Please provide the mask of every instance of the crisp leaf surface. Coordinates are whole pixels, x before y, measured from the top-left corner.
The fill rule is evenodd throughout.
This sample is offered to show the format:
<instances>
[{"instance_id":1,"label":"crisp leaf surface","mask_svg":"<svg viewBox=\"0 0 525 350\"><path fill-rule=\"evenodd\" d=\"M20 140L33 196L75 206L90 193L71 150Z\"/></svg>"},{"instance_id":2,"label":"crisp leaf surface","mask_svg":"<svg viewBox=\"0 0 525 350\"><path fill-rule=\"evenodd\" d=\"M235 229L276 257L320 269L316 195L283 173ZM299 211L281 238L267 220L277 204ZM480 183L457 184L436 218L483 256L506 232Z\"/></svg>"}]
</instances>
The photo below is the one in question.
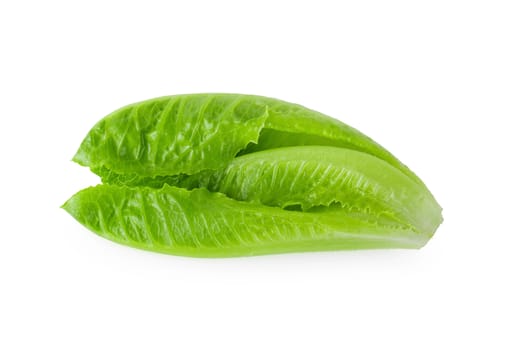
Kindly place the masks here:
<instances>
[{"instance_id":1,"label":"crisp leaf surface","mask_svg":"<svg viewBox=\"0 0 525 350\"><path fill-rule=\"evenodd\" d=\"M221 167L229 161L250 142L256 142L267 117L267 107L262 104L257 104L242 96L234 95L201 95L187 95L154 99L122 108L103 119L91 130L84 140L73 161L89 167L96 172L104 167L119 174L128 174L148 177L161 175L192 174L204 169L213 169Z\"/></svg>"},{"instance_id":2,"label":"crisp leaf surface","mask_svg":"<svg viewBox=\"0 0 525 350\"><path fill-rule=\"evenodd\" d=\"M280 148L249 154L236 158L226 167L217 171L205 171L189 177L180 177L173 183L190 189L204 187L214 192L221 192L232 198L242 201L250 201L283 208L298 205L304 210L317 206L329 206L333 204L339 204L350 212L360 213L375 221L377 216L387 217L397 223L425 233L433 233L441 221L441 215L428 215L433 212L440 213L441 209L431 194L426 188L386 162L368 154L348 149L322 146L303 146Z\"/></svg>"},{"instance_id":3,"label":"crisp leaf surface","mask_svg":"<svg viewBox=\"0 0 525 350\"><path fill-rule=\"evenodd\" d=\"M407 230L386 230L380 226L362 221L357 217L335 213L308 213L288 211L282 209L233 200L220 193L211 193L204 189L189 190L168 186L158 189L143 187L134 188L110 185L101 185L82 190L64 204L64 208L81 223L102 237L127 245L143 249L179 255L214 257L252 255L300 251L371 248L418 248L426 242L427 236Z\"/></svg>"},{"instance_id":4,"label":"crisp leaf surface","mask_svg":"<svg viewBox=\"0 0 525 350\"><path fill-rule=\"evenodd\" d=\"M184 174L193 174L205 169L217 169L232 160L238 152L247 153L274 148L305 145L325 145L353 149L373 155L396 167L416 181L420 181L411 171L386 150L361 132L337 120L299 105L261 96L226 94L194 94L158 98L134 104L115 111L103 119L88 133L74 159L80 165L88 166L97 173L112 172L121 175L148 177Z\"/></svg>"}]
</instances>

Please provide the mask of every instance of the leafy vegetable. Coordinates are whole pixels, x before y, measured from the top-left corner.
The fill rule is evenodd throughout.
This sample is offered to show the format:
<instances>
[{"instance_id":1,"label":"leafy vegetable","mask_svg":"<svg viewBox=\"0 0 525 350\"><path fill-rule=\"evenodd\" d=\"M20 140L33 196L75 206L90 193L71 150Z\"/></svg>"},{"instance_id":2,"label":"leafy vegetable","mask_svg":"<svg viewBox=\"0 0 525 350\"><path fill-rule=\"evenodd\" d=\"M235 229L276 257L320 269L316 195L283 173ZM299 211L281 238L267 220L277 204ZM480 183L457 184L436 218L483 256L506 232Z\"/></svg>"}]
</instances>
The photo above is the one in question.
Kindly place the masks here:
<instances>
[{"instance_id":1,"label":"leafy vegetable","mask_svg":"<svg viewBox=\"0 0 525 350\"><path fill-rule=\"evenodd\" d=\"M385 149L358 131L336 120L298 105L264 97L226 94L199 94L158 98L122 108L98 122L84 140L73 160L100 175L105 184L79 191L63 207L80 222L96 233L114 241L140 248L181 255L200 256L232 256L318 250L373 248L420 248L430 239L441 222L441 209L422 181Z\"/></svg>"},{"instance_id":2,"label":"leafy vegetable","mask_svg":"<svg viewBox=\"0 0 525 350\"><path fill-rule=\"evenodd\" d=\"M337 204L346 209L349 213L362 214L366 213L369 220L379 215L390 218L398 224L422 232L432 231L440 222L441 218L431 222L425 213L441 210L429 192L421 189L420 185L397 169L377 158L365 153L341 148L322 146L302 146L275 149L249 154L236 158L221 170L204 172L191 176L177 179L179 185L190 189L203 187L215 192L221 192L232 198L242 201L249 201L282 208L298 205L303 211L316 207Z\"/></svg>"},{"instance_id":3,"label":"leafy vegetable","mask_svg":"<svg viewBox=\"0 0 525 350\"><path fill-rule=\"evenodd\" d=\"M143 187L134 188L111 185L98 185L81 191L64 204L64 208L88 228L102 236L116 242L139 248L172 254L208 257L235 256L302 251L362 248L418 248L427 240L426 236L402 229L385 230L383 226L364 222L356 218L336 212L307 213L288 211L273 207L233 200L220 193L211 193L205 189L187 190L169 186L158 189Z\"/></svg>"}]
</instances>

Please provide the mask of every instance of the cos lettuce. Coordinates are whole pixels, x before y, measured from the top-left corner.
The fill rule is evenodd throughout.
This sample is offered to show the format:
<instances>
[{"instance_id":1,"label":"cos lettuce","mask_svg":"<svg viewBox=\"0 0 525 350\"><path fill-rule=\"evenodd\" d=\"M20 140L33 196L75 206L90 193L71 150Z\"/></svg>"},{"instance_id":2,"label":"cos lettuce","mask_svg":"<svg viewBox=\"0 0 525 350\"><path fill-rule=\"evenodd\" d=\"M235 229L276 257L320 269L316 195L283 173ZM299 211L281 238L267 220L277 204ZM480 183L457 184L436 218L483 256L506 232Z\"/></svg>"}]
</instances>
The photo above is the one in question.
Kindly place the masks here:
<instances>
[{"instance_id":1,"label":"cos lettuce","mask_svg":"<svg viewBox=\"0 0 525 350\"><path fill-rule=\"evenodd\" d=\"M440 206L420 179L385 149L355 129L327 116L298 105L264 97L226 94L198 94L158 98L125 107L112 113L96 124L83 141L73 161L88 167L101 177L103 184L80 191L64 204L64 208L81 223L99 235L117 242L139 248L172 254L207 257L248 255L303 251L373 248L420 248L430 239L442 221Z\"/></svg>"}]
</instances>

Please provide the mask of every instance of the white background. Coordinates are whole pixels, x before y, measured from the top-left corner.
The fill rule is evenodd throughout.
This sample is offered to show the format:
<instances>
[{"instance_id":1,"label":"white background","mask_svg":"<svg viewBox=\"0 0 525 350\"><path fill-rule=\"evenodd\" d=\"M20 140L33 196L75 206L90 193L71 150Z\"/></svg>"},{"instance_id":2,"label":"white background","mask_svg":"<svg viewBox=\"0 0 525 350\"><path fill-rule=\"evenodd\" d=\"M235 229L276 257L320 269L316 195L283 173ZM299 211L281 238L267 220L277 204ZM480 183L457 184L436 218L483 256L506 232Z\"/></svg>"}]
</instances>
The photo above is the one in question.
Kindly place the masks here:
<instances>
[{"instance_id":1,"label":"white background","mask_svg":"<svg viewBox=\"0 0 525 350\"><path fill-rule=\"evenodd\" d=\"M300 349L525 349L525 307L524 150L525 84L525 13L522 1L242 1L83 1L1 1L0 6L0 205L0 349ZM403 250L295 254L249 258L207 260L161 255L119 246L90 233L58 207L75 192L99 181L92 173L70 161L85 134L99 118L126 104L157 96L194 92L234 92L265 95L299 103L340 119L370 135L411 167L428 185L444 209L445 221L429 244L419 251Z\"/></svg>"}]
</instances>

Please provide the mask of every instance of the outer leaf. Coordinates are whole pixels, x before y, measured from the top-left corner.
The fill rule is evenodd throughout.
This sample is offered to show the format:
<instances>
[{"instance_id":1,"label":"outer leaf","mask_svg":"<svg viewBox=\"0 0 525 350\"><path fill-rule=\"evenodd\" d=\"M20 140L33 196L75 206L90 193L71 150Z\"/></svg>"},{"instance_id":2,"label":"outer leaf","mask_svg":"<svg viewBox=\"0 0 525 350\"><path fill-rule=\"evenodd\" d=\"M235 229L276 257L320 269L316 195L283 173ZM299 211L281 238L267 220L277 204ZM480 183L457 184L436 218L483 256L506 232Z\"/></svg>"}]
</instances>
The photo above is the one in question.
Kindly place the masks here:
<instances>
[{"instance_id":1,"label":"outer leaf","mask_svg":"<svg viewBox=\"0 0 525 350\"><path fill-rule=\"evenodd\" d=\"M364 214L376 222L378 216L391 219L399 226L404 226L428 234L433 234L441 222L441 209L426 187L382 160L365 153L341 148L322 146L302 146L275 149L249 154L237 158L226 167L217 171L207 171L183 179L179 178L179 185L189 188L205 187L214 192L221 192L232 198L243 201L250 201L272 206L286 207L299 205L304 211L316 206L327 206L337 203L350 212Z\"/></svg>"},{"instance_id":2,"label":"outer leaf","mask_svg":"<svg viewBox=\"0 0 525 350\"><path fill-rule=\"evenodd\" d=\"M320 113L295 104L260 96L221 94L195 94L159 98L142 102L125 107L102 119L88 134L74 158L79 164L90 167L94 171L109 178L121 176L122 182L131 182L143 177L150 177L183 174L193 174L206 169L217 169L226 165L240 151L247 153L279 147L306 145L326 145L358 150L376 156L402 171L416 181L420 181L413 173L380 145L350 126Z\"/></svg>"},{"instance_id":3,"label":"outer leaf","mask_svg":"<svg viewBox=\"0 0 525 350\"><path fill-rule=\"evenodd\" d=\"M418 248L424 245L431 236L404 229L394 230L380 222L371 224L359 218L332 212L302 213L233 200L219 193L211 193L204 189L188 190L168 186L158 189L142 187L132 188L107 185L99 185L79 192L64 204L64 208L81 223L101 236L119 243L143 249L172 254L207 257L235 256L307 251L372 248Z\"/></svg>"}]
</instances>

